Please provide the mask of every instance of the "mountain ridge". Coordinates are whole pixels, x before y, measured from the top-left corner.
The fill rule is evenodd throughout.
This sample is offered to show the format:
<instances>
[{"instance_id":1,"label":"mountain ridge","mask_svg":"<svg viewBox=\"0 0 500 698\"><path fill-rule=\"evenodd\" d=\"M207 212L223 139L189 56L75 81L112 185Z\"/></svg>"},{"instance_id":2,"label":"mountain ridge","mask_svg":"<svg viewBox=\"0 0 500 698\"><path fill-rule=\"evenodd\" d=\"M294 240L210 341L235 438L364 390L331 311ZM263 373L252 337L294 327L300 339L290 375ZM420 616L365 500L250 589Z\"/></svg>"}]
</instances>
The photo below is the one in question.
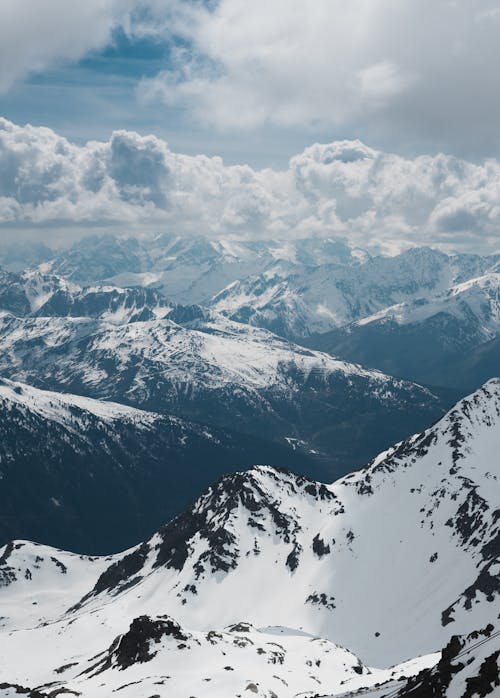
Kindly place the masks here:
<instances>
[{"instance_id":1,"label":"mountain ridge","mask_svg":"<svg viewBox=\"0 0 500 698\"><path fill-rule=\"evenodd\" d=\"M65 393L45 391L0 378L0 408L3 414L0 429L0 544L12 537L26 537L84 552L106 552L134 544L192 501L195 492L223 473L252 464L255 460L270 456L278 465L292 461L297 469L315 472L318 465L307 451L226 430L195 423L168 415L148 412L128 406Z\"/></svg>"},{"instance_id":2,"label":"mountain ridge","mask_svg":"<svg viewBox=\"0 0 500 698\"><path fill-rule=\"evenodd\" d=\"M13 684L36 686L41 693L64 689L99 698L120 687L127 698L137 694L138 686L149 695L195 695L210 698L249 693L290 698L298 692L340 696L351 690L389 686L404 690L406 677L416 676L413 686L432 673L441 655L437 652L456 635L466 635L489 625L500 589L480 586L485 567L498 582L498 523L499 481L494 469L500 426L500 379L494 379L460 402L435 425L380 454L363 469L329 485L265 465L224 477L207 490L187 512L160 529L149 541L111 558L84 558L18 541L0 550L0 570L9 581L0 588L2 599L10 599L10 615L2 620L0 648L7 658ZM13 659L35 642L40 654L28 671ZM70 574L83 580L76 589L69 585L65 609L58 599L57 587L64 584ZM94 628L99 628L101 654L95 656ZM465 676L474 679L477 663ZM53 593L39 595L45 584Z\"/></svg>"}]
</instances>

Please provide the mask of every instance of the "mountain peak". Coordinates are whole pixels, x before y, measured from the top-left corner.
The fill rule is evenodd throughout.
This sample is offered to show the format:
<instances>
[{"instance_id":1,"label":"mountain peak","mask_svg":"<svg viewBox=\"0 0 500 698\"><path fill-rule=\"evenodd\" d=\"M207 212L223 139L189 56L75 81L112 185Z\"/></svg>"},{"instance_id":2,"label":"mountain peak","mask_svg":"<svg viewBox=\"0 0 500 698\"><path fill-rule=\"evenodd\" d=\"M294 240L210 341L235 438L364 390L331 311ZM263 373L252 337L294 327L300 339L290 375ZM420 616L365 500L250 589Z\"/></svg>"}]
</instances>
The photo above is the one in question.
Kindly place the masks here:
<instances>
[{"instance_id":1,"label":"mountain peak","mask_svg":"<svg viewBox=\"0 0 500 698\"><path fill-rule=\"evenodd\" d=\"M208 489L186 512L162 528L151 539L112 564L83 601L97 608L109 598L126 598L136 586L140 595L155 598L160 589L171 591L168 613L189 626L202 613L208 624L236 622L243 617L258 627L267 623L287 625L291 616L302 629L340 642L371 662L377 662L381 650L395 662L423 651L433 637L434 643L446 637L447 625L452 622L459 632L470 631L470 609L483 622L500 590L496 581L495 553L498 537L498 522L494 515L499 481L494 469L498 444L500 381L494 380L461 402L434 426L386 451L361 471L326 485L289 472L260 465L243 472L225 476ZM423 612L426 618L424 635L408 637L407 626L416 624ZM367 631L362 642L352 627L352 616L362 617ZM420 605L429 588L443 587L443 593L435 593L423 611ZM271 569L280 602L265 583ZM378 570L368 586L364 577L367 569ZM400 616L386 610L398 607Z\"/></svg>"}]
</instances>

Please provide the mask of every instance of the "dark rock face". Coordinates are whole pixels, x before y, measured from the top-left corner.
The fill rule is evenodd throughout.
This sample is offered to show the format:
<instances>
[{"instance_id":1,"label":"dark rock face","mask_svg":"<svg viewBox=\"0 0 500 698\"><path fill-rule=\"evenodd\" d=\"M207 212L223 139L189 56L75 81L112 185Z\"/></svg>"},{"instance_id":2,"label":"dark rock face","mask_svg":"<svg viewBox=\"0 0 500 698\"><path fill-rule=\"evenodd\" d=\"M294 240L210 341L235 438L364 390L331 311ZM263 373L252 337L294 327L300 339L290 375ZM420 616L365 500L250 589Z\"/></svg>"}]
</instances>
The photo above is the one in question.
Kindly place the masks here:
<instances>
[{"instance_id":1,"label":"dark rock face","mask_svg":"<svg viewBox=\"0 0 500 698\"><path fill-rule=\"evenodd\" d=\"M145 543L120 560L110 566L99 578L94 589L95 595L104 591L110 591L116 593L122 590L125 582L128 589L131 585L130 582L134 580L138 582L141 577L137 576L141 570L147 557L149 550L149 546Z\"/></svg>"},{"instance_id":2,"label":"dark rock face","mask_svg":"<svg viewBox=\"0 0 500 698\"><path fill-rule=\"evenodd\" d=\"M188 641L188 637L176 622L165 616L154 620L144 615L133 620L127 633L120 638L113 653L113 659L117 666L123 670L137 663L145 663L153 659L156 654L154 646L166 638L171 638L180 642Z\"/></svg>"},{"instance_id":3,"label":"dark rock face","mask_svg":"<svg viewBox=\"0 0 500 698\"><path fill-rule=\"evenodd\" d=\"M481 698L494 693L495 689L500 687L500 676L498 663L500 652L498 650L487 657L481 665L477 676L466 679L466 691L463 698L472 698L477 695Z\"/></svg>"},{"instance_id":4,"label":"dark rock face","mask_svg":"<svg viewBox=\"0 0 500 698\"><path fill-rule=\"evenodd\" d=\"M296 570L299 565L300 558L301 546L295 545L293 549L289 554L285 563L292 573Z\"/></svg>"},{"instance_id":5,"label":"dark rock face","mask_svg":"<svg viewBox=\"0 0 500 698\"><path fill-rule=\"evenodd\" d=\"M124 670L136 664L146 663L152 660L160 649L158 645L169 640L179 643L177 647L182 649L190 638L173 619L168 616L160 616L153 618L145 615L135 618L131 623L128 631L115 639L107 650L98 654L93 659L99 660L83 671L82 675L96 676L115 666L120 670Z\"/></svg>"},{"instance_id":6,"label":"dark rock face","mask_svg":"<svg viewBox=\"0 0 500 698\"><path fill-rule=\"evenodd\" d=\"M482 567L474 583L466 589L457 600L442 612L441 620L443 627L454 621L453 614L457 606L461 604L468 610L472 609L472 604L478 593L482 593L490 603L494 602L500 593L500 580L497 575L491 575L490 569L494 561L491 561Z\"/></svg>"},{"instance_id":7,"label":"dark rock face","mask_svg":"<svg viewBox=\"0 0 500 698\"><path fill-rule=\"evenodd\" d=\"M315 554L320 558L326 555L330 554L330 546L324 542L317 533L313 540L312 547Z\"/></svg>"},{"instance_id":8,"label":"dark rock face","mask_svg":"<svg viewBox=\"0 0 500 698\"><path fill-rule=\"evenodd\" d=\"M335 598L324 593L324 592L319 593L315 592L306 598L306 603L316 606L322 606L329 610L334 610L336 607L335 602Z\"/></svg>"},{"instance_id":9,"label":"dark rock face","mask_svg":"<svg viewBox=\"0 0 500 698\"><path fill-rule=\"evenodd\" d=\"M23 696L26 698L50 698L50 695L46 693L42 693L37 690L27 688L16 684L4 683L0 683L0 690L7 690L12 691L17 695ZM67 693L69 691L64 691Z\"/></svg>"},{"instance_id":10,"label":"dark rock face","mask_svg":"<svg viewBox=\"0 0 500 698\"><path fill-rule=\"evenodd\" d=\"M472 698L475 694L482 698L495 692L495 688L500 686L500 680L498 662L499 651L494 649L496 635L491 624L482 630L470 634L466 637L452 636L448 644L442 651L442 656L435 668L423 670L415 677L409 679L405 687L396 694L402 698L455 698L448 694L448 689L454 677L466 668L474 658L474 653L477 647L486 645L490 641L493 650L479 666L477 675L466 679L466 690L461 698Z\"/></svg>"}]
</instances>

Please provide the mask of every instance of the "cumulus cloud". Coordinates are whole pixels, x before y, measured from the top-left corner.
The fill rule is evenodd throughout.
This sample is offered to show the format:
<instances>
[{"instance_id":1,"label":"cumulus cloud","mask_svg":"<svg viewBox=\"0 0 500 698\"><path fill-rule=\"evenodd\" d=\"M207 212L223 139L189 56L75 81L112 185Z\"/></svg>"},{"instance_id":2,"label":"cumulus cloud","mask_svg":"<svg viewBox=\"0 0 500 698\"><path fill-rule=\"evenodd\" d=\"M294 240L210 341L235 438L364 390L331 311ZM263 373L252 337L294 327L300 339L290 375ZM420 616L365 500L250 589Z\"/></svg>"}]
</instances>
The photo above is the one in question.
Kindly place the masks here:
<instances>
[{"instance_id":1,"label":"cumulus cloud","mask_svg":"<svg viewBox=\"0 0 500 698\"><path fill-rule=\"evenodd\" d=\"M500 237L500 163L495 159L476 164L448 156L422 156L411 159L373 149L358 141L342 141L321 145L316 143L291 159L287 170L255 170L246 165L226 166L221 158L173 153L163 139L119 130L107 141L75 145L46 127L19 126L0 118L0 225L5 234L13 230L36 229L45 241L53 228L79 233L84 229L109 227L124 232L171 229L185 234L234 235L246 237L325 235L347 235L355 244L380 249L396 249L410 245L431 244L451 249L488 252L498 250Z\"/></svg>"}]
</instances>

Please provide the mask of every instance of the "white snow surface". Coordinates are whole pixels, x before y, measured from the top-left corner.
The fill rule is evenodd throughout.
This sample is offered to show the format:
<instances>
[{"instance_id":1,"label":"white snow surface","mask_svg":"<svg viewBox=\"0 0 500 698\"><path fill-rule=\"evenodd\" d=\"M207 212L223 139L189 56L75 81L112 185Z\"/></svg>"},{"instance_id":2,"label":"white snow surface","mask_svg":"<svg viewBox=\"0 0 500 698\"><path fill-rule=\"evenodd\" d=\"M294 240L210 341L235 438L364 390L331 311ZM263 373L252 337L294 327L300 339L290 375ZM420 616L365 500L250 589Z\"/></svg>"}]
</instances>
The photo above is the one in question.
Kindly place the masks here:
<instances>
[{"instance_id":1,"label":"white snow surface","mask_svg":"<svg viewBox=\"0 0 500 698\"><path fill-rule=\"evenodd\" d=\"M364 325L386 319L394 320L399 325L422 322L440 313L446 313L466 322L471 317L476 318L483 333L485 341L494 337L500 333L500 273L489 273L484 275L453 286L444 293L429 299L419 299L398 304L384 309L379 312L359 320L357 324Z\"/></svg>"},{"instance_id":2,"label":"white snow surface","mask_svg":"<svg viewBox=\"0 0 500 698\"><path fill-rule=\"evenodd\" d=\"M22 383L2 378L0 382L0 410L9 410L13 404L19 406L46 419L68 426L74 423L74 406L83 412L90 413L101 420L110 422L117 421L124 421L136 424L151 424L166 417L117 403L65 393L41 390ZM177 418L169 418L181 422Z\"/></svg>"}]
</instances>

